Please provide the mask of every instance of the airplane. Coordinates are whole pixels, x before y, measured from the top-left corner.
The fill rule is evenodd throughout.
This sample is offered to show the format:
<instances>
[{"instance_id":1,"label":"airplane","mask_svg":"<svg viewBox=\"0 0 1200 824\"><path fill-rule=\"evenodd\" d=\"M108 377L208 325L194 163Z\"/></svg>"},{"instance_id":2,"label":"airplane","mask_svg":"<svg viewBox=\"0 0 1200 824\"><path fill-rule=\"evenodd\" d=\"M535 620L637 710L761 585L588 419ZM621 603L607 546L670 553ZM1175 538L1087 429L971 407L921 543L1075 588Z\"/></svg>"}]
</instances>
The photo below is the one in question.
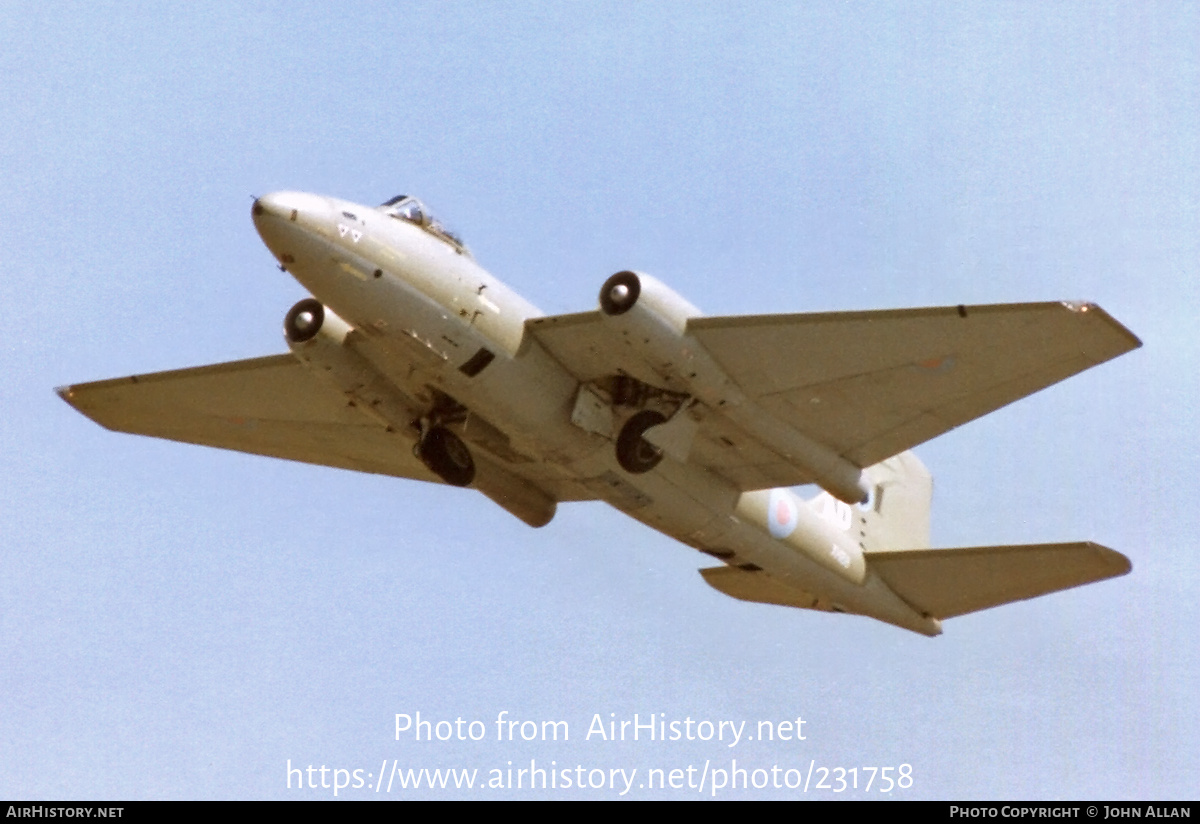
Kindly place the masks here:
<instances>
[{"instance_id":1,"label":"airplane","mask_svg":"<svg viewBox=\"0 0 1200 824\"><path fill-rule=\"evenodd\" d=\"M560 502L600 500L724 564L699 570L711 588L744 601L861 615L934 637L948 618L1125 574L1132 568L1125 555L1091 542L930 549L931 476L910 448L1142 344L1133 334L1093 303L1061 302L754 316L707 316L660 281L635 270L616 272L600 285L598 309L547 317L479 266L463 241L414 197L398 196L375 208L311 193L277 192L253 201L253 225L280 266L311 292L284 316L285 354L61 387L56 391L80 412L109 429L328 466L475 489L533 528L549 524ZM788 488L811 484L822 491L809 501Z\"/></svg>"}]
</instances>

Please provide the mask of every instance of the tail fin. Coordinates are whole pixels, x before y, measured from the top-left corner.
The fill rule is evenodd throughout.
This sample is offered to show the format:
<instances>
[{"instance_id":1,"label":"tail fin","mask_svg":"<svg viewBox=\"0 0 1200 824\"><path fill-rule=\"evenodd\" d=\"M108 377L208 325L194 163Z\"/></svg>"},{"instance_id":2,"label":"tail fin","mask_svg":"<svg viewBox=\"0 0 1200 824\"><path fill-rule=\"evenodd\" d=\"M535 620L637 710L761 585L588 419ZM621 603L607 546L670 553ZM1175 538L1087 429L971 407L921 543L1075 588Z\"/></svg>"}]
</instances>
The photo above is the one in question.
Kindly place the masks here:
<instances>
[{"instance_id":1,"label":"tail fin","mask_svg":"<svg viewBox=\"0 0 1200 824\"><path fill-rule=\"evenodd\" d=\"M930 515L932 495L932 478L922 462L911 452L904 452L864 470L871 487L870 499L858 508L856 515L860 544L865 552L924 549L930 546Z\"/></svg>"},{"instance_id":2,"label":"tail fin","mask_svg":"<svg viewBox=\"0 0 1200 824\"><path fill-rule=\"evenodd\" d=\"M865 473L871 484L872 496L857 515L861 544L870 570L879 575L891 590L924 615L944 619L1113 577L1128 573L1131 567L1129 560L1116 551L1088 542L930 550L930 510L933 480L921 462L909 451L868 468Z\"/></svg>"}]
</instances>

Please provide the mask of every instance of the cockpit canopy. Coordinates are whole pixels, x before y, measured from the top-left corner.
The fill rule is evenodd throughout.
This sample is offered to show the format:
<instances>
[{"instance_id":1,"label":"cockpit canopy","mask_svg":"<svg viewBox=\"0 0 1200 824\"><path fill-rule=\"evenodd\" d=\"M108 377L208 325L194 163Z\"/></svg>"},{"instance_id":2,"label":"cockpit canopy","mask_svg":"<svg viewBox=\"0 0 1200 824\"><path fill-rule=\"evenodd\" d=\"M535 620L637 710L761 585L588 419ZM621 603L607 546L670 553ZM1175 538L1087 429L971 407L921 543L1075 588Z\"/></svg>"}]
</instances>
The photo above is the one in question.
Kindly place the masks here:
<instances>
[{"instance_id":1,"label":"cockpit canopy","mask_svg":"<svg viewBox=\"0 0 1200 824\"><path fill-rule=\"evenodd\" d=\"M457 234L430 213L424 205L417 198L405 195L399 195L388 200L379 207L381 211L396 219L403 220L418 226L443 241L451 245L458 253L470 256L470 252Z\"/></svg>"}]
</instances>

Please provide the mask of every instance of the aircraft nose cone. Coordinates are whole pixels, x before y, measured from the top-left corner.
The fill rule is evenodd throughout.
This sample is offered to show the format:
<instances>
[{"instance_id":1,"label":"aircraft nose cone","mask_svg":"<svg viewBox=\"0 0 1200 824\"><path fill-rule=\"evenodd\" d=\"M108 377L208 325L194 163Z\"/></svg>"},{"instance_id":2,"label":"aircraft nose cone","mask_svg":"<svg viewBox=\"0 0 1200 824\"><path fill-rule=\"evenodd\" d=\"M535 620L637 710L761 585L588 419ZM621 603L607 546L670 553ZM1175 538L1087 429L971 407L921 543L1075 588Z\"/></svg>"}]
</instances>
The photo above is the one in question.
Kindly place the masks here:
<instances>
[{"instance_id":1,"label":"aircraft nose cone","mask_svg":"<svg viewBox=\"0 0 1200 824\"><path fill-rule=\"evenodd\" d=\"M265 244L284 265L290 265L312 239L327 237L330 230L332 206L328 199L317 195L299 192L276 192L256 199L251 210L256 229Z\"/></svg>"},{"instance_id":2,"label":"aircraft nose cone","mask_svg":"<svg viewBox=\"0 0 1200 824\"><path fill-rule=\"evenodd\" d=\"M276 192L256 199L252 208L252 216L257 227L261 226L265 218L277 218L296 223L307 222L327 216L330 206L326 199L316 195L298 192Z\"/></svg>"}]
</instances>

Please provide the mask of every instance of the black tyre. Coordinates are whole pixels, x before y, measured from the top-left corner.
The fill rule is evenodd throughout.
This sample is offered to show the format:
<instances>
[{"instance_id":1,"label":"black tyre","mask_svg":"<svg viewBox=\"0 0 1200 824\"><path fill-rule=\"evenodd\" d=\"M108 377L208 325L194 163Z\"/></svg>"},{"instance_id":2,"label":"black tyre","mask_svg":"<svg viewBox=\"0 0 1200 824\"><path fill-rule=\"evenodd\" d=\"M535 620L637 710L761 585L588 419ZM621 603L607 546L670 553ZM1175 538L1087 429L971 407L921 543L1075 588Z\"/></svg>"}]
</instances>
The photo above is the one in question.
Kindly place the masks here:
<instances>
[{"instance_id":1,"label":"black tyre","mask_svg":"<svg viewBox=\"0 0 1200 824\"><path fill-rule=\"evenodd\" d=\"M662 450L645 440L642 435L646 430L666 421L665 416L654 410L645 410L632 416L622 428L617 440L616 449L617 460L623 469L632 474L642 474L651 470L662 460Z\"/></svg>"},{"instance_id":2,"label":"black tyre","mask_svg":"<svg viewBox=\"0 0 1200 824\"><path fill-rule=\"evenodd\" d=\"M285 317L284 330L287 340L294 343L301 343L312 339L319 331L323 325L325 314L323 306L320 302L312 298L308 298L300 301L294 305Z\"/></svg>"},{"instance_id":3,"label":"black tyre","mask_svg":"<svg viewBox=\"0 0 1200 824\"><path fill-rule=\"evenodd\" d=\"M442 427L436 427L430 430L418 448L418 456L427 467L447 483L456 486L468 486L475 478L475 467L473 459L468 448L456 434Z\"/></svg>"}]
</instances>

